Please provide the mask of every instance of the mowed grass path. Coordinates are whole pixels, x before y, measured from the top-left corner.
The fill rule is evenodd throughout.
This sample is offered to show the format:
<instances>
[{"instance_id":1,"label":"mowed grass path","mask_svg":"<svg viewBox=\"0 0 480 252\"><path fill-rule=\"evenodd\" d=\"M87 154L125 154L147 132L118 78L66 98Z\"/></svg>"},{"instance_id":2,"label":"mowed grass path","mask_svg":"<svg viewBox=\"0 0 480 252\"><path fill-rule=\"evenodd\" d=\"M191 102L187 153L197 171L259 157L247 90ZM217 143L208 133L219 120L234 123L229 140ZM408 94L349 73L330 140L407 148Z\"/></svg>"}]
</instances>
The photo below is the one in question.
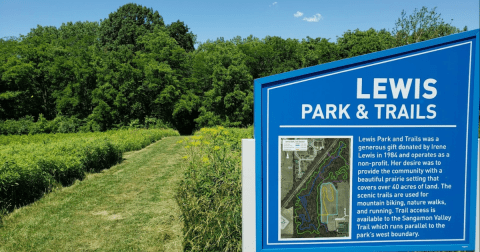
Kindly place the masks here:
<instances>
[{"instance_id":1,"label":"mowed grass path","mask_svg":"<svg viewBox=\"0 0 480 252\"><path fill-rule=\"evenodd\" d=\"M0 231L0 251L166 251L182 251L182 225L180 210L174 198L175 187L184 174L178 162L184 154L184 148L177 142L184 137L167 137L141 150L125 153L122 163L99 173L90 174L82 181L77 181L71 186L56 190L31 205L18 209L4 218Z\"/></svg>"}]
</instances>

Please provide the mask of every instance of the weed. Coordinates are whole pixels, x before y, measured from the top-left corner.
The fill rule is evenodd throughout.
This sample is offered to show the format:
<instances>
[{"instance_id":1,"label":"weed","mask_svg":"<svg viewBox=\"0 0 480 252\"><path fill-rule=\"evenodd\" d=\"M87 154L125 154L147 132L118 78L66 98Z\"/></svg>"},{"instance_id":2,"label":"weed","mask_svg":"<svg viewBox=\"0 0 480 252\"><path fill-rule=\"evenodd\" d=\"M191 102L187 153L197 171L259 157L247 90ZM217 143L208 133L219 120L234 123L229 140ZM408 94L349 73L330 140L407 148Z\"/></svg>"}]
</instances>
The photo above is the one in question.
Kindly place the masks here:
<instances>
[{"instance_id":1,"label":"weed","mask_svg":"<svg viewBox=\"0 0 480 252\"><path fill-rule=\"evenodd\" d=\"M185 169L184 179L180 183L177 192L176 199L181 209L184 222L184 251L241 251L241 138L253 138L253 128L243 129L238 129L219 127L213 128L203 128L193 136L182 141L188 154L182 158Z\"/></svg>"}]
</instances>

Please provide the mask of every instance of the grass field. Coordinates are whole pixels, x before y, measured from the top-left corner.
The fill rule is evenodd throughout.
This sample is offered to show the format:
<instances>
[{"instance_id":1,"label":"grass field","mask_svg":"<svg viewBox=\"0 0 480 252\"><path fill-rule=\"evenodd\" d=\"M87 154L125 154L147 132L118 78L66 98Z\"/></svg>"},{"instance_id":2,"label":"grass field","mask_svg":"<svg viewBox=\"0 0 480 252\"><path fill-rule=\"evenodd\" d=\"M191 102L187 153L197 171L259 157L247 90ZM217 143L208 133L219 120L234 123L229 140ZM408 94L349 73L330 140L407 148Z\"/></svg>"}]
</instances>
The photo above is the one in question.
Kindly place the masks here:
<instances>
[{"instance_id":1,"label":"grass field","mask_svg":"<svg viewBox=\"0 0 480 252\"><path fill-rule=\"evenodd\" d=\"M150 145L142 150L125 153L120 164L99 173L88 174L84 180L75 182L72 186L57 189L30 205L16 210L2 219L0 230L0 251L166 251L182 251L182 223L180 210L174 199L175 187L182 178L184 172L177 163L184 154L184 148L176 143L184 137L169 137Z\"/></svg>"}]
</instances>

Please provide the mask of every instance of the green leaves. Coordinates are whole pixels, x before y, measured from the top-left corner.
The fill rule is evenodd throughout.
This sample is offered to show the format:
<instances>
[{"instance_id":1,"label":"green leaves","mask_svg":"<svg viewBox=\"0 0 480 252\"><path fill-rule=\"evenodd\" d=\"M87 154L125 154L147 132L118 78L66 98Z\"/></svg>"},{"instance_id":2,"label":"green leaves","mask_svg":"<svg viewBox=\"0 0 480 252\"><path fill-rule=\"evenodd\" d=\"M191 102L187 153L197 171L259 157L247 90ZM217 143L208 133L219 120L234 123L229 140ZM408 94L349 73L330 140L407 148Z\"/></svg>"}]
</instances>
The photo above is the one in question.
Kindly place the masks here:
<instances>
[{"instance_id":1,"label":"green leaves","mask_svg":"<svg viewBox=\"0 0 480 252\"><path fill-rule=\"evenodd\" d=\"M253 128L241 129L215 127L213 128L203 128L193 136L183 140L188 155L183 157L185 169L184 177L177 190L176 199L181 209L184 222L184 251L241 251L241 146L241 138L253 138Z\"/></svg>"},{"instance_id":2,"label":"green leaves","mask_svg":"<svg viewBox=\"0 0 480 252\"><path fill-rule=\"evenodd\" d=\"M189 30L188 26L179 20L175 21L177 22L172 22L172 23L166 26L169 36L175 39L179 46L185 50L187 52L191 52L195 50L194 45L196 42L196 35L195 35L190 31Z\"/></svg>"},{"instance_id":3,"label":"green leaves","mask_svg":"<svg viewBox=\"0 0 480 252\"><path fill-rule=\"evenodd\" d=\"M26 116L38 117L40 113L49 121L60 115L77 118L85 123L85 130L102 131L117 127L127 126L133 121L137 125L143 125L145 118L154 118L174 127L185 135L200 127L218 125L244 127L253 124L253 79L361 55L451 34L461 30L444 22L436 9L421 8L408 15L403 11L392 32L385 30L347 30L334 42L326 38L307 37L302 40L269 36L261 39L250 36L246 38L236 37L230 40L220 39L199 44L195 50L196 37L185 23L179 20L166 26L158 11L133 3L122 6L99 22L67 22L58 27L38 25L26 35L19 38L0 39L0 120L19 119Z\"/></svg>"},{"instance_id":4,"label":"green leaves","mask_svg":"<svg viewBox=\"0 0 480 252\"><path fill-rule=\"evenodd\" d=\"M242 109L245 105L253 108L253 104L245 104L245 98L251 93L253 93L253 79L249 72L245 62L245 56L237 46L231 42L216 41L212 43L206 43L200 46L198 51L194 59L194 66L203 66L197 71L193 71L193 77L199 81L197 95L202 97L199 110L200 114L195 120L199 126L212 126L216 125L233 126L245 126L251 124L249 116L242 113Z\"/></svg>"},{"instance_id":5,"label":"green leaves","mask_svg":"<svg viewBox=\"0 0 480 252\"><path fill-rule=\"evenodd\" d=\"M85 172L98 171L108 168L121 161L122 153L127 151L138 150L166 136L178 135L178 132L170 129L136 129L134 130L126 130L110 131L103 133L44 134L40 134L32 136L0 136L0 209L6 208L11 209L33 202L56 184L68 185L77 179L83 179Z\"/></svg>"},{"instance_id":6,"label":"green leaves","mask_svg":"<svg viewBox=\"0 0 480 252\"><path fill-rule=\"evenodd\" d=\"M135 52L141 50L141 46L137 43L137 39L142 36L153 31L156 26L164 26L163 19L157 11L153 11L153 9L132 3L130 3L122 6L116 11L109 14L108 18L102 21L99 31L99 45L109 51L114 50L123 45L132 45L132 50Z\"/></svg>"},{"instance_id":7,"label":"green leaves","mask_svg":"<svg viewBox=\"0 0 480 252\"><path fill-rule=\"evenodd\" d=\"M338 53L340 58L346 58L353 57L366 54L388 49L394 47L394 39L388 31L384 30L377 31L372 28L366 31L361 31L357 29L354 31L348 31L344 33L342 37L338 38L337 43L338 49Z\"/></svg>"},{"instance_id":8,"label":"green leaves","mask_svg":"<svg viewBox=\"0 0 480 252\"><path fill-rule=\"evenodd\" d=\"M401 46L419 42L460 32L461 30L444 22L441 14L436 12L436 6L430 10L424 6L419 10L415 9L408 17L404 9L402 12L395 25L396 25L392 32L392 35L395 39L395 46ZM466 26L463 30L466 31Z\"/></svg>"}]
</instances>

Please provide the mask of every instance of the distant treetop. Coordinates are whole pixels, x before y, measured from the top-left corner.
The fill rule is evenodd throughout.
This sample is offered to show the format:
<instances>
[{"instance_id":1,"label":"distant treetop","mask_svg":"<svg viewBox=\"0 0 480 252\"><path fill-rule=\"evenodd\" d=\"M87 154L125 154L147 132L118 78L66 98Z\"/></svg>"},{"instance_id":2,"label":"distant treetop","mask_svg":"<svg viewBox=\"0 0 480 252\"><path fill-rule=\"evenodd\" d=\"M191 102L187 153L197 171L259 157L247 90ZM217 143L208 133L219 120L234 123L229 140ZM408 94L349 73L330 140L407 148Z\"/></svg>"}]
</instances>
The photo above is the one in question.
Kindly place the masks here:
<instances>
[{"instance_id":1,"label":"distant treetop","mask_svg":"<svg viewBox=\"0 0 480 252\"><path fill-rule=\"evenodd\" d=\"M133 51L138 51L137 38L153 31L155 26L165 26L162 16L151 8L148 8L134 3L130 3L122 6L116 11L109 14L109 17L101 22L99 33L99 39L100 45L108 50L115 50L122 45L127 45L132 47Z\"/></svg>"}]
</instances>

